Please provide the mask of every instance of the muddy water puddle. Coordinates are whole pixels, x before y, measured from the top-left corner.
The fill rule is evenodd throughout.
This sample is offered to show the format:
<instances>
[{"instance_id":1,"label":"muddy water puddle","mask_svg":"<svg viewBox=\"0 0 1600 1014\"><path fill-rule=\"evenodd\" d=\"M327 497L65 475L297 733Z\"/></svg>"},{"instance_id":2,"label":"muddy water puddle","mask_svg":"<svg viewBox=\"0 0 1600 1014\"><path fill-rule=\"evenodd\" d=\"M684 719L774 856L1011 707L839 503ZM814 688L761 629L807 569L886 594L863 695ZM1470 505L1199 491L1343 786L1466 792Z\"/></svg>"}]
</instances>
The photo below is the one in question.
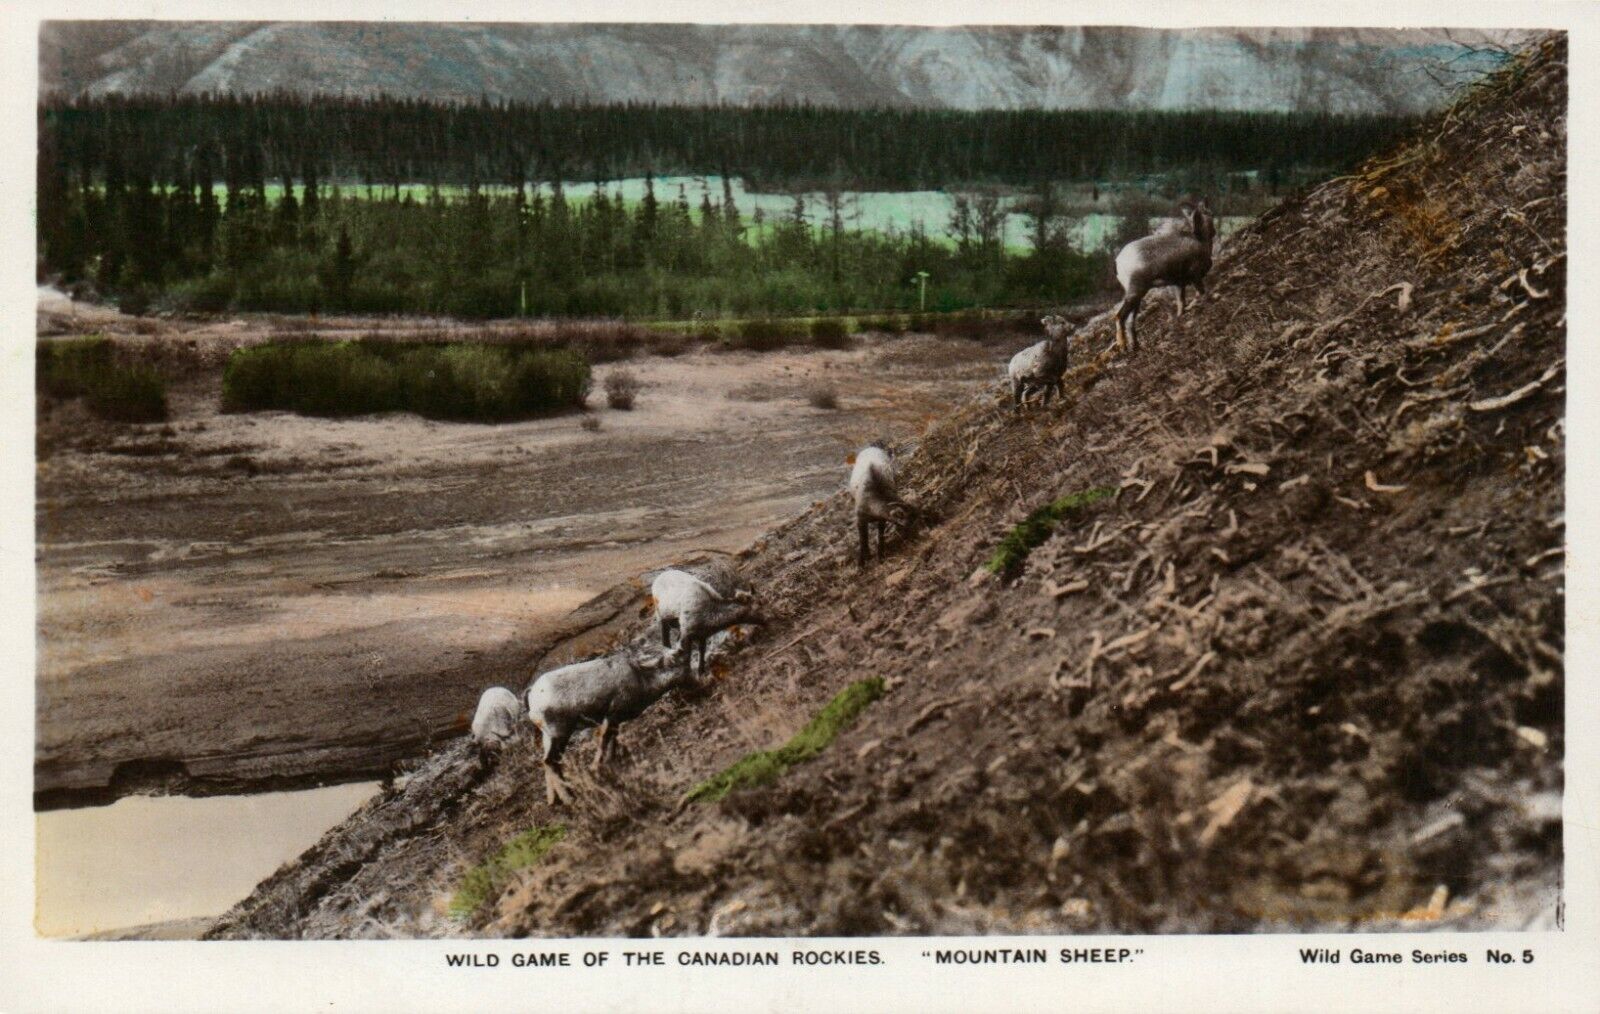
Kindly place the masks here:
<instances>
[{"instance_id":1,"label":"muddy water puddle","mask_svg":"<svg viewBox=\"0 0 1600 1014\"><path fill-rule=\"evenodd\" d=\"M325 831L348 816L378 789L373 781L296 791L237 796L129 796L103 807L50 811L36 814L36 932L46 937L76 937L140 926L219 915L250 892L255 885L316 842Z\"/></svg>"}]
</instances>

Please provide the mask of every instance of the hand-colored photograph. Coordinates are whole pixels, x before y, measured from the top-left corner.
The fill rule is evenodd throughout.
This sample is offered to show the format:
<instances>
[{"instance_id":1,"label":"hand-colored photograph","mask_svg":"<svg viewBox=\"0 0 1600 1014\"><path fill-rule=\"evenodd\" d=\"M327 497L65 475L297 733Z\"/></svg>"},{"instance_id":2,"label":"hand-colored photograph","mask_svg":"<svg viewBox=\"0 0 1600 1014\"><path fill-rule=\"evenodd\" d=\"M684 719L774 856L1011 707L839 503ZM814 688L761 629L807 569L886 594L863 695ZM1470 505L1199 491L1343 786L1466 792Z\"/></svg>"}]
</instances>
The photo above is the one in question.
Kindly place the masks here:
<instances>
[{"instance_id":1,"label":"hand-colored photograph","mask_svg":"<svg viewBox=\"0 0 1600 1014\"><path fill-rule=\"evenodd\" d=\"M51 20L39 27L36 179L34 933L74 940L978 936L1556 930L1563 927L1568 37L1530 29Z\"/></svg>"}]
</instances>

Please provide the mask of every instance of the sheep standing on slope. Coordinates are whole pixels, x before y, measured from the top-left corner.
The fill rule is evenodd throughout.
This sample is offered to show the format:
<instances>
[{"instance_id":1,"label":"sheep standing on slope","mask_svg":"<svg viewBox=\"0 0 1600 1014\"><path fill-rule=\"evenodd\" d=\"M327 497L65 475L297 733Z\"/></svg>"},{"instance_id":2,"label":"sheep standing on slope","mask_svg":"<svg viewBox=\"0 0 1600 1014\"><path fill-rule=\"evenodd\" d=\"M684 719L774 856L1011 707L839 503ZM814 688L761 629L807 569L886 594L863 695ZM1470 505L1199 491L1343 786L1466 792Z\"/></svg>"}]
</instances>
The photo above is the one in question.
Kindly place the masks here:
<instances>
[{"instance_id":1,"label":"sheep standing on slope","mask_svg":"<svg viewBox=\"0 0 1600 1014\"><path fill-rule=\"evenodd\" d=\"M1115 263L1117 277L1126 294L1116 310L1116 340L1119 348L1132 352L1137 348L1135 321L1141 301L1152 287L1168 285L1177 287L1178 315L1182 315L1185 308L1185 286L1194 285L1201 294L1205 294L1204 279L1212 264L1212 250L1215 233L1214 216L1203 198L1197 205L1181 205L1187 228L1182 232L1162 231L1131 242L1118 253Z\"/></svg>"},{"instance_id":2,"label":"sheep standing on slope","mask_svg":"<svg viewBox=\"0 0 1600 1014\"><path fill-rule=\"evenodd\" d=\"M863 567L867 564L870 543L869 525L876 525L878 537L878 560L882 560L886 524L892 524L904 535L909 535L915 523L917 509L898 494L892 457L884 447L875 442L857 453L848 485L854 499L858 538L858 565Z\"/></svg>"},{"instance_id":3,"label":"sheep standing on slope","mask_svg":"<svg viewBox=\"0 0 1600 1014\"><path fill-rule=\"evenodd\" d=\"M510 742L516 737L522 716L522 706L518 697L505 687L493 687L483 691L471 724L471 735L477 745L480 763L486 764L501 753Z\"/></svg>"},{"instance_id":4,"label":"sheep standing on slope","mask_svg":"<svg viewBox=\"0 0 1600 1014\"><path fill-rule=\"evenodd\" d=\"M650 590L656 604L656 620L659 624L663 647L671 648L671 628L678 627L679 645L685 652L683 663L687 671L698 648L700 677L705 677L707 641L714 633L739 623L761 623L765 620L751 592L740 587L725 595L699 577L678 569L666 569L656 577Z\"/></svg>"},{"instance_id":5,"label":"sheep standing on slope","mask_svg":"<svg viewBox=\"0 0 1600 1014\"><path fill-rule=\"evenodd\" d=\"M548 803L572 801L560 772L560 762L570 737L584 726L599 726L594 766L597 770L616 740L617 726L643 713L653 703L689 676L687 665L679 667L676 651L668 651L649 659L626 649L619 653L562 667L538 676L526 692L528 718L541 732Z\"/></svg>"},{"instance_id":6,"label":"sheep standing on slope","mask_svg":"<svg viewBox=\"0 0 1600 1014\"><path fill-rule=\"evenodd\" d=\"M1046 339L1017 353L1009 362L1008 373L1012 388L1014 411L1019 412L1028 393L1032 390L1043 390L1043 404L1048 405L1052 393L1063 397L1062 377L1068 363L1071 341L1067 319L1059 316L1048 316L1041 319L1047 335Z\"/></svg>"}]
</instances>

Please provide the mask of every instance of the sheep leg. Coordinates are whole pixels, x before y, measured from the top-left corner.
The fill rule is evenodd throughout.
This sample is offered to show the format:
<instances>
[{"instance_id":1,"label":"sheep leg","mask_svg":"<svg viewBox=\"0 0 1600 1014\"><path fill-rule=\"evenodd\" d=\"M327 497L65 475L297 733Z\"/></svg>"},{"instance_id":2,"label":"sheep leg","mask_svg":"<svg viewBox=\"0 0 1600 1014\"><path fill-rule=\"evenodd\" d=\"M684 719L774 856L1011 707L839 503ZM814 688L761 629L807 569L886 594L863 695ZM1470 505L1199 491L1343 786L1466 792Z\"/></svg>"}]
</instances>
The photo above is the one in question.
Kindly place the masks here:
<instances>
[{"instance_id":1,"label":"sheep leg","mask_svg":"<svg viewBox=\"0 0 1600 1014\"><path fill-rule=\"evenodd\" d=\"M702 680L706 678L707 672L707 668L706 655L708 638L702 635L697 642L699 661L699 676Z\"/></svg>"},{"instance_id":2,"label":"sheep leg","mask_svg":"<svg viewBox=\"0 0 1600 1014\"><path fill-rule=\"evenodd\" d=\"M1014 406L1014 413L1020 413L1023 397L1023 389L1024 385L1019 381L1014 380L1012 383L1012 390Z\"/></svg>"},{"instance_id":3,"label":"sheep leg","mask_svg":"<svg viewBox=\"0 0 1600 1014\"><path fill-rule=\"evenodd\" d=\"M1176 286L1177 304L1177 316L1182 317L1186 309L1185 300L1185 285L1180 283Z\"/></svg>"},{"instance_id":4,"label":"sheep leg","mask_svg":"<svg viewBox=\"0 0 1600 1014\"><path fill-rule=\"evenodd\" d=\"M671 648L670 625L669 619L663 618L660 621L660 629L663 647Z\"/></svg>"},{"instance_id":5,"label":"sheep leg","mask_svg":"<svg viewBox=\"0 0 1600 1014\"><path fill-rule=\"evenodd\" d=\"M1142 288L1135 288L1124 301L1124 309L1119 310L1119 319L1125 318L1126 351L1130 354L1136 353L1138 345L1136 330L1136 320L1140 306L1147 290Z\"/></svg>"},{"instance_id":6,"label":"sheep leg","mask_svg":"<svg viewBox=\"0 0 1600 1014\"><path fill-rule=\"evenodd\" d=\"M883 520L876 521L877 543L877 557L880 562L883 558L884 552L885 531L886 525Z\"/></svg>"},{"instance_id":7,"label":"sheep leg","mask_svg":"<svg viewBox=\"0 0 1600 1014\"><path fill-rule=\"evenodd\" d=\"M865 567L868 561L869 539L869 523L865 518L858 515L857 523L858 531L858 566Z\"/></svg>"},{"instance_id":8,"label":"sheep leg","mask_svg":"<svg viewBox=\"0 0 1600 1014\"><path fill-rule=\"evenodd\" d=\"M556 765L545 765L545 776L547 795L547 805L571 805L572 797Z\"/></svg>"}]
</instances>

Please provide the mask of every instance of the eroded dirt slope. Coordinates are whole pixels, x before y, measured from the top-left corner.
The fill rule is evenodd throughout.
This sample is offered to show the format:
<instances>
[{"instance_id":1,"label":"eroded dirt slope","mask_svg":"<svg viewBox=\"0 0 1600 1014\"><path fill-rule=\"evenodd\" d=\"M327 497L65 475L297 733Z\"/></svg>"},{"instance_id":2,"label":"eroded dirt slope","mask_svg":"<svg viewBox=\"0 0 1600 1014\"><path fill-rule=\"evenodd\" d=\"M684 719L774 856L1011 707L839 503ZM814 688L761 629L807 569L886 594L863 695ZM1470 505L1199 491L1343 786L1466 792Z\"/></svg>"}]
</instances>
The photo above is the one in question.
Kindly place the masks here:
<instances>
[{"instance_id":1,"label":"eroded dirt slope","mask_svg":"<svg viewBox=\"0 0 1600 1014\"><path fill-rule=\"evenodd\" d=\"M1080 366L1065 407L1014 419L994 396L968 405L925 434L903 474L936 523L880 565L857 572L848 504L838 495L767 536L741 563L780 615L754 639L730 645L707 692L668 699L622 732L620 758L597 777L582 771L586 742L571 753L577 807L547 809L531 744L485 778L473 774L462 743L436 755L401 789L375 801L222 919L215 936L1011 933L1041 931L1238 931L1268 927L1545 926L1558 916L1563 697L1565 44L1553 38L1401 149L1285 205L1239 235L1213 268L1211 295L1179 321L1164 302L1146 307L1142 353ZM677 809L684 792L747 753L783 742L845 685L874 675L890 689L825 751L772 784ZM559 820L564 841L461 924L442 913L463 872L520 831ZM1098 486L1119 492L1059 526L1020 566L997 578L981 570L1006 532L1041 504ZM1084 335L1092 351L1110 338L1103 318Z\"/></svg>"}]
</instances>

